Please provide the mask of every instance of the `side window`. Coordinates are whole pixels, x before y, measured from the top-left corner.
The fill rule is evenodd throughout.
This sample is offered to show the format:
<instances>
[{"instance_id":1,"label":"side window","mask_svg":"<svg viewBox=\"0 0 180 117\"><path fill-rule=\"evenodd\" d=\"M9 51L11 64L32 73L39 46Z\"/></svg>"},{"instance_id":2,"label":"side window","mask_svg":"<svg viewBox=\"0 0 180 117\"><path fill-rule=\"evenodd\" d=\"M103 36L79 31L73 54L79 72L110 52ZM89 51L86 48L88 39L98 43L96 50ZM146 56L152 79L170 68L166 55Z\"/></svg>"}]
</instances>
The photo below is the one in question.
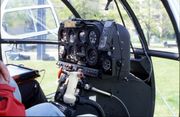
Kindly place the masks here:
<instances>
[{"instance_id":1,"label":"side window","mask_svg":"<svg viewBox=\"0 0 180 117\"><path fill-rule=\"evenodd\" d=\"M175 33L170 19L161 1L151 0L146 1L144 0L139 1L137 0L127 0L134 11L138 19L139 20L145 35L147 40L150 50L154 50L163 51L169 52L178 53L178 49L177 46Z\"/></svg>"},{"instance_id":2,"label":"side window","mask_svg":"<svg viewBox=\"0 0 180 117\"><path fill-rule=\"evenodd\" d=\"M46 34L53 33L55 36L59 25L58 20L53 7L50 1L48 0L29 0L26 2L25 2L22 0L16 0L18 1L11 0L7 0L3 2L2 1L1 10L1 20L2 18L1 25L1 29L2 35L1 35L3 39L17 39L31 38L35 36L44 35L48 35Z\"/></svg>"},{"instance_id":3,"label":"side window","mask_svg":"<svg viewBox=\"0 0 180 117\"><path fill-rule=\"evenodd\" d=\"M43 5L47 5L48 4L48 0L42 0L44 1L40 0L41 1L35 0L25 0L27 1L21 0L8 0L6 5L6 9L14 8L23 7L27 7L33 5L39 5L39 4Z\"/></svg>"},{"instance_id":4,"label":"side window","mask_svg":"<svg viewBox=\"0 0 180 117\"><path fill-rule=\"evenodd\" d=\"M3 18L3 22L2 25L4 30L10 35L18 35L30 32L35 32L35 26L32 18L28 15L30 13L27 10L26 11L22 11L14 12L6 13ZM16 21L12 21L15 19L16 19Z\"/></svg>"},{"instance_id":5,"label":"side window","mask_svg":"<svg viewBox=\"0 0 180 117\"><path fill-rule=\"evenodd\" d=\"M163 52L167 52L178 53L178 50L176 40L177 40L175 34L172 24L166 11L161 1L153 0L127 0L138 19L142 27L144 33L146 37L148 45L150 50L155 50ZM179 82L177 82L179 78L179 62L177 61L166 59L156 57L152 57L154 76L155 74L156 92L156 100L154 116L178 116L179 110ZM175 2L175 0L171 1Z\"/></svg>"},{"instance_id":6,"label":"side window","mask_svg":"<svg viewBox=\"0 0 180 117\"><path fill-rule=\"evenodd\" d=\"M19 41L24 40L34 40L38 41L42 40L46 40L46 43L51 42L57 41L57 32L59 27L59 23L58 19L56 15L58 15L60 20L62 20L61 15L64 13L64 17L67 17L71 15L65 14L63 9L56 14L53 6L54 4L49 0L11 0L1 0L1 27L0 25L1 33L1 38L5 40L8 39L15 39ZM23 65L27 67L41 71L40 74L42 76L36 79L40 82L42 88L46 95L55 91L57 83L56 82L58 70L56 63L58 59L58 45L52 44L29 44L25 43L21 44L12 44L1 44L2 56L4 63L9 64ZM42 3L38 3L38 1L43 1ZM61 1L58 1L59 4L62 4ZM59 17L59 13L61 13L60 15Z\"/></svg>"},{"instance_id":7,"label":"side window","mask_svg":"<svg viewBox=\"0 0 180 117\"><path fill-rule=\"evenodd\" d=\"M3 62L10 64L13 64L22 66L30 68L37 70L39 70L40 76L35 80L39 81L40 84L46 96L47 95L54 92L55 92L58 84L57 83L57 74L59 69L57 65L56 65L58 58L58 49L57 51L58 46L56 45L48 45L50 44L43 45L46 52L40 51L37 49L39 45L35 44L2 44L2 50ZM41 58L39 57L40 53L42 55ZM43 47L40 48L43 49Z\"/></svg>"}]
</instances>

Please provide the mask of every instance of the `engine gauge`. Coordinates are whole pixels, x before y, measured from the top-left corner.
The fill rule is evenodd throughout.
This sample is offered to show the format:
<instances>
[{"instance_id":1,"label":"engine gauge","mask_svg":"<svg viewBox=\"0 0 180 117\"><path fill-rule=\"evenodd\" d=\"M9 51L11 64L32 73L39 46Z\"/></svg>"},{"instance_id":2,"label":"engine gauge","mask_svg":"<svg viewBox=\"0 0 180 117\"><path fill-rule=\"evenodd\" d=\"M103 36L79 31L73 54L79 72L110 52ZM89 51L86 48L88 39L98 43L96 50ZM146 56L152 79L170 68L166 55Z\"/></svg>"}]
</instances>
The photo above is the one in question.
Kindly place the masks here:
<instances>
[{"instance_id":1,"label":"engine gauge","mask_svg":"<svg viewBox=\"0 0 180 117\"><path fill-rule=\"evenodd\" d=\"M76 37L74 33L72 32L71 31L69 35L70 41L69 39L70 43L74 43L75 41L75 37Z\"/></svg>"},{"instance_id":2,"label":"engine gauge","mask_svg":"<svg viewBox=\"0 0 180 117\"><path fill-rule=\"evenodd\" d=\"M67 42L67 33L64 29L61 33L61 41L63 42Z\"/></svg>"},{"instance_id":3,"label":"engine gauge","mask_svg":"<svg viewBox=\"0 0 180 117\"><path fill-rule=\"evenodd\" d=\"M89 39L91 44L95 44L97 40L97 35L95 31L90 31L89 35Z\"/></svg>"},{"instance_id":4,"label":"engine gauge","mask_svg":"<svg viewBox=\"0 0 180 117\"><path fill-rule=\"evenodd\" d=\"M74 59L74 53L75 51L73 46L69 48L69 57L72 59Z\"/></svg>"},{"instance_id":5,"label":"engine gauge","mask_svg":"<svg viewBox=\"0 0 180 117\"><path fill-rule=\"evenodd\" d=\"M106 71L110 70L112 65L111 66L111 61L109 59L105 59L104 61L103 59L103 63L102 66L105 71Z\"/></svg>"},{"instance_id":6,"label":"engine gauge","mask_svg":"<svg viewBox=\"0 0 180 117\"><path fill-rule=\"evenodd\" d=\"M94 49L89 49L87 52L87 57L86 55L87 63L91 66L97 65L96 64L98 60L98 54L96 50Z\"/></svg>"},{"instance_id":7,"label":"engine gauge","mask_svg":"<svg viewBox=\"0 0 180 117\"><path fill-rule=\"evenodd\" d=\"M66 55L66 51L64 46L60 46L59 49L59 56L60 58L64 58Z\"/></svg>"},{"instance_id":8,"label":"engine gauge","mask_svg":"<svg viewBox=\"0 0 180 117\"><path fill-rule=\"evenodd\" d=\"M81 31L79 34L79 38L82 43L85 43L86 41L86 35L85 31Z\"/></svg>"}]
</instances>

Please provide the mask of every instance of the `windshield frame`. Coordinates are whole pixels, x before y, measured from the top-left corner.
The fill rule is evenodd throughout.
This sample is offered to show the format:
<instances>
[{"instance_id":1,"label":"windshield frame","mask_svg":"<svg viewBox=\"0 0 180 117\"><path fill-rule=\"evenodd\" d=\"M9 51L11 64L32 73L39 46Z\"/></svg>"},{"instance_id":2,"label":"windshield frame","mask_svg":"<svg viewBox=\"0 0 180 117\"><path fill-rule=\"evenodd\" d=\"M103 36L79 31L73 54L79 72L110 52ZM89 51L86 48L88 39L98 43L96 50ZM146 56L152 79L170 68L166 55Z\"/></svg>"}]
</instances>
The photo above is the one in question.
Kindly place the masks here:
<instances>
[{"instance_id":1,"label":"windshield frame","mask_svg":"<svg viewBox=\"0 0 180 117\"><path fill-rule=\"evenodd\" d=\"M179 30L180 25L178 28L178 22L175 17L175 15L172 11L172 9L170 5L169 4L169 0L168 1L164 0L160 1L162 2L169 16L174 29L176 35L177 43L178 50L179 54L178 60L180 60L180 28Z\"/></svg>"}]
</instances>

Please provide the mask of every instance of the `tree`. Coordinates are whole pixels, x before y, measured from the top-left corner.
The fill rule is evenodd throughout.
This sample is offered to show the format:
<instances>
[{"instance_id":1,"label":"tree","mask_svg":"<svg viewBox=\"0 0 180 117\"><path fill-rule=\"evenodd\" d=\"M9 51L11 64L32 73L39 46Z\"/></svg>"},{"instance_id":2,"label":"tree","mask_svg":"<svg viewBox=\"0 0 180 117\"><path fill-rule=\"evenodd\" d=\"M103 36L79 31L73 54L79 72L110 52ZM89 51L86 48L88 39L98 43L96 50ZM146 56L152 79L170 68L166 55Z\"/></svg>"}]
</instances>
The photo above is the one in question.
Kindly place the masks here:
<instances>
[{"instance_id":1,"label":"tree","mask_svg":"<svg viewBox=\"0 0 180 117\"><path fill-rule=\"evenodd\" d=\"M133 10L134 10L137 17L140 22L140 23L142 27L145 32L144 33L146 37L148 44L149 45L150 45L150 41L152 38L152 36L158 37L161 42L165 39L169 38L167 39L173 38L174 32L170 21L168 17L167 13L164 8L161 2L162 1L152 0L129 0L129 2Z\"/></svg>"}]
</instances>

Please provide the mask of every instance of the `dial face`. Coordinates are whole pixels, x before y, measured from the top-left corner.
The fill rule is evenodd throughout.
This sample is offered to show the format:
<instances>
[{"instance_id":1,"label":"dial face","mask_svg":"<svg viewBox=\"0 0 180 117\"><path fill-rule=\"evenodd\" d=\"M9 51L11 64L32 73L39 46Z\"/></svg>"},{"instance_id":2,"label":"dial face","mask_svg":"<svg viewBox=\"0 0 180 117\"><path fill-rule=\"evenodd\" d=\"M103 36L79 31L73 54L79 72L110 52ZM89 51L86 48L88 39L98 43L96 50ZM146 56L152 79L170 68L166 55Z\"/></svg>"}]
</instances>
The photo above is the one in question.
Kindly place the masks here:
<instances>
[{"instance_id":1,"label":"dial face","mask_svg":"<svg viewBox=\"0 0 180 117\"><path fill-rule=\"evenodd\" d=\"M59 51L60 58L64 58L66 53L66 51L64 46L60 46Z\"/></svg>"},{"instance_id":2,"label":"dial face","mask_svg":"<svg viewBox=\"0 0 180 117\"><path fill-rule=\"evenodd\" d=\"M63 30L61 33L61 41L63 42L67 42L67 32Z\"/></svg>"},{"instance_id":3,"label":"dial face","mask_svg":"<svg viewBox=\"0 0 180 117\"><path fill-rule=\"evenodd\" d=\"M95 44L97 40L97 35L95 31L90 31L89 35L89 39L91 43L91 44Z\"/></svg>"},{"instance_id":4,"label":"dial face","mask_svg":"<svg viewBox=\"0 0 180 117\"><path fill-rule=\"evenodd\" d=\"M85 41L86 43L86 36L85 31L81 31L79 34L80 41L84 43Z\"/></svg>"},{"instance_id":5,"label":"dial face","mask_svg":"<svg viewBox=\"0 0 180 117\"><path fill-rule=\"evenodd\" d=\"M98 57L98 53L93 49L90 49L90 51L89 49L86 57L88 58L86 58L89 65L92 66L96 65Z\"/></svg>"},{"instance_id":6,"label":"dial face","mask_svg":"<svg viewBox=\"0 0 180 117\"><path fill-rule=\"evenodd\" d=\"M74 43L75 39L75 34L72 32L71 31L69 35L70 41L70 43Z\"/></svg>"},{"instance_id":7,"label":"dial face","mask_svg":"<svg viewBox=\"0 0 180 117\"><path fill-rule=\"evenodd\" d=\"M107 71L111 69L111 61L109 59L105 59L103 62L103 66L102 64L104 70Z\"/></svg>"},{"instance_id":8,"label":"dial face","mask_svg":"<svg viewBox=\"0 0 180 117\"><path fill-rule=\"evenodd\" d=\"M74 47L70 47L69 50L69 56L71 60L74 60L75 56L75 52Z\"/></svg>"},{"instance_id":9,"label":"dial face","mask_svg":"<svg viewBox=\"0 0 180 117\"><path fill-rule=\"evenodd\" d=\"M85 47L81 46L79 46L77 50L77 54L75 55L78 55L80 57L85 57L86 56L86 52Z\"/></svg>"}]
</instances>

